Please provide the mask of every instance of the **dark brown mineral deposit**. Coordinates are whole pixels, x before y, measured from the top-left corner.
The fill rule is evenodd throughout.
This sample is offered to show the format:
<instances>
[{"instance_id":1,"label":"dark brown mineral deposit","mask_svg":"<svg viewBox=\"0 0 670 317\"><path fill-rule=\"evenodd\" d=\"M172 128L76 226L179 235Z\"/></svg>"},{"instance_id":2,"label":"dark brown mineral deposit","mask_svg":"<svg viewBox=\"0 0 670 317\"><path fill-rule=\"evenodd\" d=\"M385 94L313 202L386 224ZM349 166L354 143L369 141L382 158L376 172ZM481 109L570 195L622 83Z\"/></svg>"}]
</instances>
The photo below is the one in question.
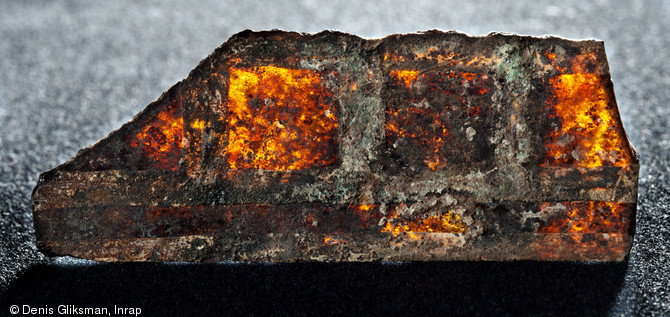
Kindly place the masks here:
<instances>
[{"instance_id":1,"label":"dark brown mineral deposit","mask_svg":"<svg viewBox=\"0 0 670 317\"><path fill-rule=\"evenodd\" d=\"M337 32L306 34L279 31L257 32L245 31L234 36L201 62L193 71L125 125L55 169L42 174L32 198L38 248L50 255L67 255L101 261L321 261L544 260L623 261L633 242L639 160L625 133L618 113L603 43L595 40L573 41L552 37L539 38L502 34L475 37L453 32L430 31L369 40Z\"/></svg>"}]
</instances>

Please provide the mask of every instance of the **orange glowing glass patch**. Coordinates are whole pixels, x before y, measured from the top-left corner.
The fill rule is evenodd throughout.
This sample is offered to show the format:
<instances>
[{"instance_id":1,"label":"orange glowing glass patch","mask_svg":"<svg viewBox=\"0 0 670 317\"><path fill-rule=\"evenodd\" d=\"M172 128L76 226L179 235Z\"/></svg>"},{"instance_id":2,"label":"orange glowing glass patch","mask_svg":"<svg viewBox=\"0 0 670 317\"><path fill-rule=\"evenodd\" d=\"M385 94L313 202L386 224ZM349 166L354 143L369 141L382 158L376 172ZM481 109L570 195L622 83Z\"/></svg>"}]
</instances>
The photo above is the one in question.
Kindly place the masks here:
<instances>
[{"instance_id":1,"label":"orange glowing glass patch","mask_svg":"<svg viewBox=\"0 0 670 317\"><path fill-rule=\"evenodd\" d=\"M231 68L228 97L229 123L227 154L227 161L229 169L258 169L284 171L295 170L333 165L336 161L337 155L336 133L338 128L337 105L328 89L322 85L321 74L315 71L283 68L270 66L261 66L250 68Z\"/></svg>"},{"instance_id":2,"label":"orange glowing glass patch","mask_svg":"<svg viewBox=\"0 0 670 317\"><path fill-rule=\"evenodd\" d=\"M143 168L153 168L171 170L177 170L179 161L182 153L181 149L183 134L183 118L181 108L178 104L170 104L166 108L145 124L142 130L133 136L129 142L131 147L139 148L144 156L140 163Z\"/></svg>"},{"instance_id":3,"label":"orange glowing glass patch","mask_svg":"<svg viewBox=\"0 0 670 317\"><path fill-rule=\"evenodd\" d=\"M387 217L387 221L381 232L389 232L396 236L398 236L401 232L414 233L427 233L431 232L438 233L462 233L466 230L466 226L459 215L451 211L447 211L444 213L439 213L430 211L425 214L414 219L406 220L401 219L396 212L391 212Z\"/></svg>"},{"instance_id":4,"label":"orange glowing glass patch","mask_svg":"<svg viewBox=\"0 0 670 317\"><path fill-rule=\"evenodd\" d=\"M604 82L598 74L585 72L585 63L589 62L589 58L581 58L576 60L572 68L575 73L556 76L549 79L552 95L548 104L555 112L555 117L560 122L560 126L556 126L548 133L547 154L542 166L553 165L565 166L569 165L585 167L610 166L629 166L631 158L627 149L627 141L622 133L622 129L619 125L616 110L606 92ZM550 60L555 56L549 54ZM562 72L562 68L556 67Z\"/></svg>"}]
</instances>

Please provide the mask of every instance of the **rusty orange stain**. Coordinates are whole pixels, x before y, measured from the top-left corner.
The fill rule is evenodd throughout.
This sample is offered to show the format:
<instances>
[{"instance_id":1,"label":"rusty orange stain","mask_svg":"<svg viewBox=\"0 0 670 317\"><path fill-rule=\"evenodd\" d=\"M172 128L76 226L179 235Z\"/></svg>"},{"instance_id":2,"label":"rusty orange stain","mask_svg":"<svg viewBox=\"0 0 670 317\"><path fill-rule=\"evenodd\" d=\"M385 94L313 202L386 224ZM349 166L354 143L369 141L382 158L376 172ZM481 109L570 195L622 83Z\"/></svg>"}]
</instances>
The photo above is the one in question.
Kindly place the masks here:
<instances>
[{"instance_id":1,"label":"rusty orange stain","mask_svg":"<svg viewBox=\"0 0 670 317\"><path fill-rule=\"evenodd\" d=\"M627 246L625 235L621 233L595 234L567 233L562 234L548 235L543 235L540 240L534 242L533 244L541 259L550 260L563 260L571 258L577 259L585 257L591 257L614 260L622 258L626 252Z\"/></svg>"},{"instance_id":2,"label":"rusty orange stain","mask_svg":"<svg viewBox=\"0 0 670 317\"><path fill-rule=\"evenodd\" d=\"M379 212L379 205L365 204L367 205L357 205L349 206L349 209L354 211L354 212L360 219L359 225L364 229L368 229L376 225L375 221L376 222L381 216Z\"/></svg>"},{"instance_id":3,"label":"rusty orange stain","mask_svg":"<svg viewBox=\"0 0 670 317\"><path fill-rule=\"evenodd\" d=\"M561 207L565 210L549 218L549 222L541 226L537 231L543 233L599 233L626 232L632 224L625 221L630 217L630 204L619 202L589 201L576 201L572 202L551 203L545 202L540 204L539 209L541 212L552 208Z\"/></svg>"},{"instance_id":4,"label":"rusty orange stain","mask_svg":"<svg viewBox=\"0 0 670 317\"><path fill-rule=\"evenodd\" d=\"M329 235L325 235L323 238L323 245L335 245L346 242L346 240L334 237Z\"/></svg>"},{"instance_id":5,"label":"rusty orange stain","mask_svg":"<svg viewBox=\"0 0 670 317\"><path fill-rule=\"evenodd\" d=\"M408 99L407 104L393 105L387 108L387 120L386 127L388 144L392 146L394 142L400 138L406 139L424 150L424 162L429 169L434 170L447 164L445 157L440 151L449 140L449 128L444 118L444 112L449 111L454 105L429 105L419 96L415 96L411 86L416 80L424 80L430 91L436 91L443 94L455 96L465 106L465 97L457 93L457 88L467 87L467 95L483 95L490 90L481 83L488 81L488 75L469 73L437 72L422 73L416 70L394 70L389 73L393 84L407 92ZM473 117L479 116L480 108L472 106L467 113Z\"/></svg>"}]
</instances>

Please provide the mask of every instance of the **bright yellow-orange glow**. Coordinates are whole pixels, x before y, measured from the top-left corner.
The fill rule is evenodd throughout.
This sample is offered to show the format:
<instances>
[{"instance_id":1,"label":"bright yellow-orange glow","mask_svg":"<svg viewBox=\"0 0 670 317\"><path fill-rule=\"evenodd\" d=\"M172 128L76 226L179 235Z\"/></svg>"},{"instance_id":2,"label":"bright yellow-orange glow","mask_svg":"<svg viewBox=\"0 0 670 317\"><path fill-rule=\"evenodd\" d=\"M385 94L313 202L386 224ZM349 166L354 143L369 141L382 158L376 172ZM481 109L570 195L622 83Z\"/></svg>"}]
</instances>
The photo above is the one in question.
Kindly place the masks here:
<instances>
[{"instance_id":1,"label":"bright yellow-orange glow","mask_svg":"<svg viewBox=\"0 0 670 317\"><path fill-rule=\"evenodd\" d=\"M371 209L377 205L359 205L358 208L360 211L364 211L366 212L370 210Z\"/></svg>"},{"instance_id":2,"label":"bright yellow-orange glow","mask_svg":"<svg viewBox=\"0 0 670 317\"><path fill-rule=\"evenodd\" d=\"M284 171L331 165L335 163L337 147L335 140L338 124L336 103L333 101L331 92L322 85L320 74L314 71L282 68L269 66L242 69L230 68L230 81L228 107L230 112L227 157L229 169L260 169Z\"/></svg>"},{"instance_id":3,"label":"bright yellow-orange glow","mask_svg":"<svg viewBox=\"0 0 670 317\"><path fill-rule=\"evenodd\" d=\"M335 238L331 236L327 235L323 237L323 245L335 245L345 242L347 242L343 239Z\"/></svg>"},{"instance_id":4,"label":"bright yellow-orange glow","mask_svg":"<svg viewBox=\"0 0 670 317\"><path fill-rule=\"evenodd\" d=\"M200 130L203 130L205 126L205 122L203 120L197 119L191 124L191 126L192 128Z\"/></svg>"},{"instance_id":5,"label":"bright yellow-orange glow","mask_svg":"<svg viewBox=\"0 0 670 317\"><path fill-rule=\"evenodd\" d=\"M561 205L565 207L565 212L550 218L550 222L540 227L538 232L549 233L600 233L625 232L631 224L624 222L629 218L630 208L629 204L617 202L589 201L581 202L562 202ZM558 203L541 203L539 207L540 211L556 207Z\"/></svg>"},{"instance_id":6,"label":"bright yellow-orange glow","mask_svg":"<svg viewBox=\"0 0 670 317\"><path fill-rule=\"evenodd\" d=\"M402 232L406 232L411 237L417 237L416 235L412 235L412 233L424 233L428 232L443 233L461 233L466 230L466 226L461 219L459 215L448 210L446 213L441 214L433 212L411 220L401 220L398 215L394 212L387 216L387 220L386 225L382 228L382 232L391 232L394 236L398 236Z\"/></svg>"},{"instance_id":7,"label":"bright yellow-orange glow","mask_svg":"<svg viewBox=\"0 0 670 317\"><path fill-rule=\"evenodd\" d=\"M183 116L182 118L180 107L173 105L168 105L166 109L158 113L155 118L145 124L144 128L129 142L131 146L140 148L148 160L145 164L149 167L164 169L174 170L178 169L178 164L181 154L181 146L183 134Z\"/></svg>"},{"instance_id":8,"label":"bright yellow-orange glow","mask_svg":"<svg viewBox=\"0 0 670 317\"><path fill-rule=\"evenodd\" d=\"M598 74L582 72L587 68L583 65L590 59L582 58L576 60L572 68L575 73L571 74L563 74L549 79L549 84L552 88L555 105L550 105L554 109L560 125L548 133L547 155L545 161L542 165L573 165L585 167L607 166L627 166L630 162L630 154L626 151L625 138L620 133L620 127L603 82ZM551 60L556 57L549 54Z\"/></svg>"},{"instance_id":9,"label":"bright yellow-orange glow","mask_svg":"<svg viewBox=\"0 0 670 317\"><path fill-rule=\"evenodd\" d=\"M417 79L419 75L419 71L409 70L398 70L394 71L391 71L391 76L392 76L398 79L403 83L406 88L409 88L412 83L413 82Z\"/></svg>"}]
</instances>

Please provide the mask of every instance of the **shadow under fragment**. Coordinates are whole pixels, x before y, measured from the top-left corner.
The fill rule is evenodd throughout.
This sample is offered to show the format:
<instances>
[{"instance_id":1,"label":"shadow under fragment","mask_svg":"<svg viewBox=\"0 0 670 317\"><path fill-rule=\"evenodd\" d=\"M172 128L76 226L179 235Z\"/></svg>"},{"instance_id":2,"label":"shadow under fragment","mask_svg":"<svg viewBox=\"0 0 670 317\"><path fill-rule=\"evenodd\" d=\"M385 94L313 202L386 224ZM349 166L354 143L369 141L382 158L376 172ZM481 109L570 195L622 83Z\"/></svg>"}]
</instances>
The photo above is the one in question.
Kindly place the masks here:
<instances>
[{"instance_id":1,"label":"shadow under fragment","mask_svg":"<svg viewBox=\"0 0 670 317\"><path fill-rule=\"evenodd\" d=\"M113 313L115 307L140 307L143 315L311 315L315 313L335 315L351 314L436 315L606 315L621 289L628 263L498 262L421 262L417 263L307 263L259 264L237 263L201 264L148 263L100 264L76 266L48 264L32 267L9 288L1 308L6 311L10 305L53 308L55 314L58 305L73 305L77 307L107 307Z\"/></svg>"}]
</instances>

